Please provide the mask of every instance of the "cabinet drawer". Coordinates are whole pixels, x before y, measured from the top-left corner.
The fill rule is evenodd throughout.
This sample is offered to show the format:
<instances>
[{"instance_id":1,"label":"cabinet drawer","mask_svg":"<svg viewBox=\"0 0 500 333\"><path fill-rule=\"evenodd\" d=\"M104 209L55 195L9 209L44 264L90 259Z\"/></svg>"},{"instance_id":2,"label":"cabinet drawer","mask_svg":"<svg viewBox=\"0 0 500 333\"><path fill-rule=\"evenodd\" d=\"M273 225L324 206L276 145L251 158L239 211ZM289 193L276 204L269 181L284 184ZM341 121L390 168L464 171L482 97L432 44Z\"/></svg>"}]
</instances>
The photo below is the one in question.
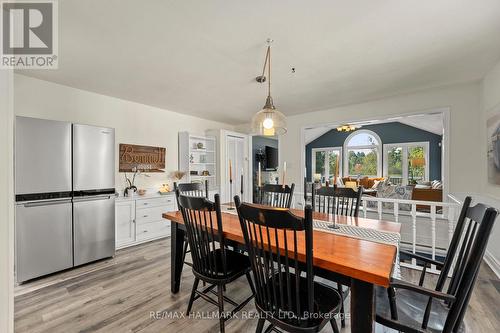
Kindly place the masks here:
<instances>
[{"instance_id":1,"label":"cabinet drawer","mask_svg":"<svg viewBox=\"0 0 500 333\"><path fill-rule=\"evenodd\" d=\"M137 209L136 212L136 222L139 224L152 222L162 220L162 214L166 212L174 210L174 206L162 206L158 207L147 208Z\"/></svg>"},{"instance_id":2,"label":"cabinet drawer","mask_svg":"<svg viewBox=\"0 0 500 333\"><path fill-rule=\"evenodd\" d=\"M162 220L164 221L160 221L154 222L141 224L136 226L136 235L137 240L141 240L160 237L163 236L168 236L170 232L170 221L166 220Z\"/></svg>"},{"instance_id":3,"label":"cabinet drawer","mask_svg":"<svg viewBox=\"0 0 500 333\"><path fill-rule=\"evenodd\" d=\"M167 195L169 196L155 198L137 199L136 201L136 205L138 209L143 208L155 207L175 204L175 199L174 195Z\"/></svg>"}]
</instances>

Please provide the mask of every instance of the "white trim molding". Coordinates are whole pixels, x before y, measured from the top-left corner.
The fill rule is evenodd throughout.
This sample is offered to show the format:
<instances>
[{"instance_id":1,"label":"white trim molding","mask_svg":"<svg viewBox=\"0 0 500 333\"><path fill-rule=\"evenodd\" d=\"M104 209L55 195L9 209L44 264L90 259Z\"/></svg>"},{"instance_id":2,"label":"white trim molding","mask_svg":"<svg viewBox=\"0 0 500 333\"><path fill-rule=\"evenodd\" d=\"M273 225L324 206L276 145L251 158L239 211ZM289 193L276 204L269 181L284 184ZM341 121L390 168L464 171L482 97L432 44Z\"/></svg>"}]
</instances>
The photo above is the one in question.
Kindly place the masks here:
<instances>
[{"instance_id":1,"label":"white trim molding","mask_svg":"<svg viewBox=\"0 0 500 333\"><path fill-rule=\"evenodd\" d=\"M13 332L14 304L13 292L14 284L14 186L14 123L13 100L13 70L0 70L0 120L0 160L0 187L2 190L0 193L0 296L0 332Z\"/></svg>"},{"instance_id":2,"label":"white trim molding","mask_svg":"<svg viewBox=\"0 0 500 333\"><path fill-rule=\"evenodd\" d=\"M487 250L485 253L484 258L484 260L489 267L490 267L497 277L498 278L500 279L500 262L494 256L491 252Z\"/></svg>"}]
</instances>

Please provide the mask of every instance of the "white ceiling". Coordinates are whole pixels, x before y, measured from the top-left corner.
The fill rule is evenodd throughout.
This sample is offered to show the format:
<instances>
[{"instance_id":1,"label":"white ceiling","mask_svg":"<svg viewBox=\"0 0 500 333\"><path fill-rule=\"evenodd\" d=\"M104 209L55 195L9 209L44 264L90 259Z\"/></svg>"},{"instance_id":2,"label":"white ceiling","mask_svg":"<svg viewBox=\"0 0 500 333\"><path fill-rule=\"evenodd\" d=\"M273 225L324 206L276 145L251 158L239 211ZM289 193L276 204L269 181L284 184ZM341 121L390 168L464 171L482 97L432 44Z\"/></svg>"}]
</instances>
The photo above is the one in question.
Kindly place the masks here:
<instances>
[{"instance_id":1,"label":"white ceiling","mask_svg":"<svg viewBox=\"0 0 500 333\"><path fill-rule=\"evenodd\" d=\"M436 134L440 135L444 135L444 122L442 113L435 113L437 114L418 115L406 117L397 120L398 122L414 127Z\"/></svg>"},{"instance_id":2,"label":"white ceiling","mask_svg":"<svg viewBox=\"0 0 500 333\"><path fill-rule=\"evenodd\" d=\"M401 116L378 120L357 121L348 123L351 124L363 127L363 126L387 123L397 122L404 124L439 135L444 135L444 118L443 113L439 112L435 113L417 114L405 116ZM343 125L345 123L339 123L337 124L333 123L329 124L321 125L309 128L306 128L304 132L305 142L307 144L318 138L327 132L338 127L339 125Z\"/></svg>"},{"instance_id":3,"label":"white ceiling","mask_svg":"<svg viewBox=\"0 0 500 333\"><path fill-rule=\"evenodd\" d=\"M216 1L130 0L59 0L59 70L22 71L23 74L78 88L175 111L235 124L248 122L265 101L265 88L253 80L260 73L263 65L266 38L273 37L273 96L277 107L287 115L302 113L437 86L481 78L500 58L500 0L447 0L433 1L411 0L350 0L294 1L262 0L251 1L235 0ZM296 74L291 74L291 67L296 67Z\"/></svg>"}]
</instances>

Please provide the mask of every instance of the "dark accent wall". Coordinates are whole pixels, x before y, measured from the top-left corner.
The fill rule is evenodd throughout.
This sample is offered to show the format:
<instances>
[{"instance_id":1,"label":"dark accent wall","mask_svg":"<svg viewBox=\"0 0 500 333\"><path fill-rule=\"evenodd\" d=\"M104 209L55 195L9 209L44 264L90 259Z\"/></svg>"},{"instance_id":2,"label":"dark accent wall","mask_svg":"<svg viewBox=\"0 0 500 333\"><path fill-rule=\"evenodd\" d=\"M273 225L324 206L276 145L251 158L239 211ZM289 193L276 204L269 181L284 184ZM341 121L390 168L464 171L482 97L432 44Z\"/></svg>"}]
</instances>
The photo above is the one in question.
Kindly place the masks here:
<instances>
[{"instance_id":1,"label":"dark accent wall","mask_svg":"<svg viewBox=\"0 0 500 333\"><path fill-rule=\"evenodd\" d=\"M407 125L397 122L363 126L361 129L366 130L370 130L378 134L381 140L381 145L385 144L417 142L429 142L429 180L441 180L441 171L442 159L441 148L442 136ZM344 140L353 132L338 132L335 128L326 133L306 145L306 164L308 181L311 181L312 173L312 165L311 160L312 152L312 148L339 147L344 147Z\"/></svg>"},{"instance_id":2,"label":"dark accent wall","mask_svg":"<svg viewBox=\"0 0 500 333\"><path fill-rule=\"evenodd\" d=\"M258 136L253 136L252 139L252 154L253 168L254 172L256 172L258 167L258 163L256 160L256 154L259 149L261 149L265 152L265 146L269 146L278 149L278 140L276 139L269 138Z\"/></svg>"},{"instance_id":3,"label":"dark accent wall","mask_svg":"<svg viewBox=\"0 0 500 333\"><path fill-rule=\"evenodd\" d=\"M253 186L254 190L253 197L254 202L256 202L257 190L257 181L258 163L256 157L258 150L261 149L265 152L265 146L269 146L278 149L279 141L276 139L258 136L253 136L252 139L252 156L251 154L253 169Z\"/></svg>"}]
</instances>

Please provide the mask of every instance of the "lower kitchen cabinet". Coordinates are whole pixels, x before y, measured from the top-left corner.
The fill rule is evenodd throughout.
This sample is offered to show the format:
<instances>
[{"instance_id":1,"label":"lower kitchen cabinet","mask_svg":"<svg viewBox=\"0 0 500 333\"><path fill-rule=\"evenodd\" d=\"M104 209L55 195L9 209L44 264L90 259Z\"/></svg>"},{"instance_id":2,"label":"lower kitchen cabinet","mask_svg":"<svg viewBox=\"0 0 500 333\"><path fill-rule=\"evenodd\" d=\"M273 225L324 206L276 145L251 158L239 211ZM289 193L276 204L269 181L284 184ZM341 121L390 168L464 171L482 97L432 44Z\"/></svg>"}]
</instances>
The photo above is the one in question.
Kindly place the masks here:
<instances>
[{"instance_id":1,"label":"lower kitchen cabinet","mask_svg":"<svg viewBox=\"0 0 500 333\"><path fill-rule=\"evenodd\" d=\"M122 248L165 237L170 236L170 221L162 218L162 213L177 210L174 193L166 196L156 197L119 198L116 202L116 248Z\"/></svg>"}]
</instances>

